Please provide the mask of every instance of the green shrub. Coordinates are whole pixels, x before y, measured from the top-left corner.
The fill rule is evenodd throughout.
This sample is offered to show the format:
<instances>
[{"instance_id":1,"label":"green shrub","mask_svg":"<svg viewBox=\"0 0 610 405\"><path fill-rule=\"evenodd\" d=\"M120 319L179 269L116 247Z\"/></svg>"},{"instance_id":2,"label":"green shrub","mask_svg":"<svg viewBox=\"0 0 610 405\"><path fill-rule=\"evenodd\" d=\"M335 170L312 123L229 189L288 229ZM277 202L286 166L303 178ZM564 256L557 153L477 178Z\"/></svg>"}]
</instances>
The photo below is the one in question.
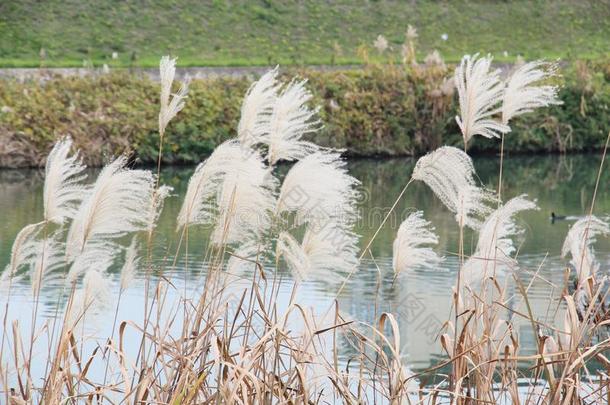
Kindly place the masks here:
<instances>
[{"instance_id":1,"label":"green shrub","mask_svg":"<svg viewBox=\"0 0 610 405\"><path fill-rule=\"evenodd\" d=\"M146 78L119 72L106 75L68 78L54 77L42 82L3 81L0 86L0 167L41 166L54 140L65 135L72 136L88 164L99 165L111 156L126 152L134 155L143 164L156 162L158 146L157 122L159 89L157 84ZM360 70L323 72L304 70L288 73L307 78L325 128L313 140L321 144L346 149L350 155L415 155L424 153L443 144L461 145L461 137L454 118L457 113L456 97L443 84L443 79L450 76L451 70L442 66L404 68L400 66L372 65ZM565 72L560 96L564 104L526 115L511 122L512 132L506 136L506 152L582 151L602 148L610 127L610 109L609 62L593 63L576 63ZM198 163L221 142L235 135L241 101L249 85L248 79L218 78L192 81L185 108L169 126L163 156L165 163ZM488 153L497 152L497 140L478 138L468 147L471 152Z\"/></svg>"}]
</instances>

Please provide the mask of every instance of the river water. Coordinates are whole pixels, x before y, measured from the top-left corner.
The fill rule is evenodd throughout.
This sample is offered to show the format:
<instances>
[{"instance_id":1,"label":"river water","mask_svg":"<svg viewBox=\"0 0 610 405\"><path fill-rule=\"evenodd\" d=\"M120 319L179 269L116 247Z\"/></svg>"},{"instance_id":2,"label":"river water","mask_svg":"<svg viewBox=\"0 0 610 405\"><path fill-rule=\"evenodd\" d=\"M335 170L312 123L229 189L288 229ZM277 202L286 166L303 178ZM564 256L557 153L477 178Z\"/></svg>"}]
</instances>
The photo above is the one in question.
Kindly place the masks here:
<instances>
[{"instance_id":1,"label":"river water","mask_svg":"<svg viewBox=\"0 0 610 405\"><path fill-rule=\"evenodd\" d=\"M455 282L458 261L456 256L459 232L453 216L423 184L413 183L371 246L372 256L368 256L339 297L341 310L356 319L371 322L384 310L396 314L400 326L402 350L406 364L415 370L424 369L435 364L441 355L437 334L442 323L449 319L451 304L451 289ZM517 241L520 265L519 276L529 287L529 297L536 319L550 323L562 321L558 311L566 261L560 257L560 250L571 221L550 221L551 212L567 216L579 216L588 212L601 159L599 155L575 155L571 156L543 156L509 157L505 160L503 195L505 199L523 194L537 200L540 210L519 214L519 220L525 229L524 236ZM361 181L360 221L356 231L362 235L361 246L368 241L408 180L416 160L405 159L364 159L349 161L349 172ZM41 220L43 172L35 170L0 171L0 269L7 265L13 239L22 226ZM415 209L421 209L435 227L440 239L438 251L447 258L438 269L417 269L392 283L391 265L392 242L401 220ZM168 167L163 170L162 183L174 186L174 195L168 199L160 219L157 243L171 251L179 237L175 232L175 220L193 167ZM184 278L186 257L180 256L176 266L167 266L164 275L179 286L186 282L186 290L195 295L201 284L201 266L191 265L202 260L209 230L192 228L189 234L189 276ZM321 310L331 305L338 286L325 280L310 280L299 285L297 297L303 304ZM25 330L29 329L32 304L30 285L20 281L11 292L8 321L18 320ZM119 319L142 320L144 280L140 277L122 296ZM60 277L45 282L41 294L41 317L52 318L64 303L60 297L65 285ZM481 183L495 190L498 180L499 158L481 157L474 160ZM599 215L610 213L610 173L606 170L602 175L594 212ZM534 353L535 341L530 324L515 319L515 326L520 338L521 354ZM95 315L95 335L108 336L114 315L112 309ZM610 269L610 241L601 239L595 247L604 272ZM288 300L294 283L286 272L280 291L280 300ZM475 242L474 235L467 233L465 237L465 253L471 253ZM349 359L351 352L347 344L341 348L343 359ZM518 312L522 304L517 297L509 304ZM118 295L118 276L114 275L114 294Z\"/></svg>"}]
</instances>

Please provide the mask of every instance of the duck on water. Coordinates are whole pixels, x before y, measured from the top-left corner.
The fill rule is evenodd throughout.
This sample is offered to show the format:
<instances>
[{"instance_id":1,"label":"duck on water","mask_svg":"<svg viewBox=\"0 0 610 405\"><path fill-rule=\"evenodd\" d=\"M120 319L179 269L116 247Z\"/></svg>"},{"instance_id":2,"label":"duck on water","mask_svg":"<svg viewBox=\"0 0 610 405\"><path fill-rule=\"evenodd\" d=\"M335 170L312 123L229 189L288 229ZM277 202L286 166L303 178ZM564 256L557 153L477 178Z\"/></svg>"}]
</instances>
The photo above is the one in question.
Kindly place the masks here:
<instances>
[{"instance_id":1,"label":"duck on water","mask_svg":"<svg viewBox=\"0 0 610 405\"><path fill-rule=\"evenodd\" d=\"M551 223L555 223L557 221L563 221L561 220L570 221L575 221L580 219L584 217L580 216L570 216L556 215L555 212L551 212L551 216L550 217Z\"/></svg>"}]
</instances>

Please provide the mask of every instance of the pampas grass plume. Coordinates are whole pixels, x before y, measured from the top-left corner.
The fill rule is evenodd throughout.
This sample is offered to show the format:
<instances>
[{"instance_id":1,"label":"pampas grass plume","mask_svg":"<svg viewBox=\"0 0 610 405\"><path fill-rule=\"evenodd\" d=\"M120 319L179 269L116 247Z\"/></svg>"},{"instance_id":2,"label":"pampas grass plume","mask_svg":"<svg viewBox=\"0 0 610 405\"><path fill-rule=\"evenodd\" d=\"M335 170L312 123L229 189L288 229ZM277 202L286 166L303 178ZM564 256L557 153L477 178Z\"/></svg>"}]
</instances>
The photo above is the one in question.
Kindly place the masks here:
<instances>
[{"instance_id":1,"label":"pampas grass plume","mask_svg":"<svg viewBox=\"0 0 610 405\"><path fill-rule=\"evenodd\" d=\"M417 162L412 175L413 179L425 182L449 210L456 214L456 220L461 225L467 226L475 230L480 228L482 224L481 217L487 216L493 209L489 206L496 200L492 192L477 186L474 176L475 172L471 158L463 151L455 147L443 146L420 158Z\"/></svg>"},{"instance_id":2,"label":"pampas grass plume","mask_svg":"<svg viewBox=\"0 0 610 405\"><path fill-rule=\"evenodd\" d=\"M160 62L160 76L161 86L160 101L159 124L159 134L163 137L168 123L183 109L185 100L187 96L189 81L187 80L182 83L178 92L172 96L171 89L175 75L176 58L173 59L168 56L163 56Z\"/></svg>"},{"instance_id":3,"label":"pampas grass plume","mask_svg":"<svg viewBox=\"0 0 610 405\"><path fill-rule=\"evenodd\" d=\"M318 109L311 109L308 104L312 98L311 93L305 88L306 80L301 81L293 81L286 86L276 99L269 122L269 134L262 138L268 147L267 159L272 166L280 160L292 161L300 159L311 153L319 150L319 145L301 139L306 135L313 133L320 129L321 123L316 117Z\"/></svg>"},{"instance_id":4,"label":"pampas grass plume","mask_svg":"<svg viewBox=\"0 0 610 405\"><path fill-rule=\"evenodd\" d=\"M87 188L80 182L87 177L83 172L85 167L81 162L77 154L69 156L69 153L72 146L72 142L71 138L67 137L58 141L51 151L47 159L45 173L45 179L43 195L44 207L44 217L45 221L54 222L59 224L63 223L66 219L72 218L76 212L78 206L86 194Z\"/></svg>"},{"instance_id":5,"label":"pampas grass plume","mask_svg":"<svg viewBox=\"0 0 610 405\"><path fill-rule=\"evenodd\" d=\"M541 61L533 61L519 66L509 78L504 92L502 106L502 121L506 126L512 118L519 115L530 112L537 108L563 104L558 98L558 87L553 85L541 85L540 82L556 75L558 65Z\"/></svg>"},{"instance_id":6,"label":"pampas grass plume","mask_svg":"<svg viewBox=\"0 0 610 405\"><path fill-rule=\"evenodd\" d=\"M438 244L438 236L433 232L434 230L429 221L423 219L423 211L418 211L409 215L401 224L399 228L395 239L393 243L393 257L392 264L395 277L415 268L421 267L425 267L429 268L438 265L442 260L430 246Z\"/></svg>"},{"instance_id":7,"label":"pampas grass plume","mask_svg":"<svg viewBox=\"0 0 610 405\"><path fill-rule=\"evenodd\" d=\"M93 239L104 239L120 237L127 233L147 229L149 219L147 210L141 208L150 206L155 183L155 178L149 170L130 170L125 167L127 160L126 156L121 156L103 168L87 198L83 201L76 214L69 230L67 239L66 256L69 260L74 259L84 249L87 242Z\"/></svg>"},{"instance_id":8,"label":"pampas grass plume","mask_svg":"<svg viewBox=\"0 0 610 405\"><path fill-rule=\"evenodd\" d=\"M277 97L277 93L279 86L277 79L278 67L266 72L257 82L252 84L247 93L242 104L241 111L241 115L237 130L239 141L246 146L251 146L255 144L260 143L269 132L270 119Z\"/></svg>"},{"instance_id":9,"label":"pampas grass plume","mask_svg":"<svg viewBox=\"0 0 610 405\"><path fill-rule=\"evenodd\" d=\"M571 226L565 239L561 251L562 257L567 257L568 253L571 257L571 263L576 271L581 284L588 276L597 274L599 268L599 264L596 259L593 246L596 242L597 236L604 235L610 235L610 225L607 221L592 215L580 219Z\"/></svg>"},{"instance_id":10,"label":"pampas grass plume","mask_svg":"<svg viewBox=\"0 0 610 405\"><path fill-rule=\"evenodd\" d=\"M478 135L490 138L497 137L501 134L509 132L510 128L506 125L492 118L500 109L499 104L502 99L504 87L499 77L499 70L490 71L492 60L490 56L479 58L477 53L473 56L467 55L461 60L460 65L456 68L454 78L459 97L460 116L456 116L456 120L461 130L465 146L473 136Z\"/></svg>"}]
</instances>

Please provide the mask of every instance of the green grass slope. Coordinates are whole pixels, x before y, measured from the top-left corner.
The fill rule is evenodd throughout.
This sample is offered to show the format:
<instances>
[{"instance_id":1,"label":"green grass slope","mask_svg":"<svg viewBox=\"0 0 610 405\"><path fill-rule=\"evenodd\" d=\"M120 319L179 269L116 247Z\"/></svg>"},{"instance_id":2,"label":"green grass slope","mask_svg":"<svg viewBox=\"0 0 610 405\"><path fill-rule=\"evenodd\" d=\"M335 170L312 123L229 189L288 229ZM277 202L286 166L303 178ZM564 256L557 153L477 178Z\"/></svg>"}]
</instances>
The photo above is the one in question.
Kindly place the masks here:
<instances>
[{"instance_id":1,"label":"green grass slope","mask_svg":"<svg viewBox=\"0 0 610 405\"><path fill-rule=\"evenodd\" d=\"M116 66L155 66L161 54L178 55L182 66L281 64L322 64L358 62L357 48L364 43L370 47L378 33L386 36L397 55L408 23L415 26L419 33L418 45L421 52L437 48L448 60L455 60L465 53L490 52L500 59L510 59L519 53L528 58L594 58L610 54L610 2L606 0L472 1L391 0L383 1L325 0L290 1L286 0L122 0L2 0L0 4L0 66L39 66L41 51L44 47L45 66L81 66L86 59L96 65L107 63ZM117 52L119 59L111 60L112 52ZM447 33L447 41L440 37Z\"/></svg>"}]
</instances>

